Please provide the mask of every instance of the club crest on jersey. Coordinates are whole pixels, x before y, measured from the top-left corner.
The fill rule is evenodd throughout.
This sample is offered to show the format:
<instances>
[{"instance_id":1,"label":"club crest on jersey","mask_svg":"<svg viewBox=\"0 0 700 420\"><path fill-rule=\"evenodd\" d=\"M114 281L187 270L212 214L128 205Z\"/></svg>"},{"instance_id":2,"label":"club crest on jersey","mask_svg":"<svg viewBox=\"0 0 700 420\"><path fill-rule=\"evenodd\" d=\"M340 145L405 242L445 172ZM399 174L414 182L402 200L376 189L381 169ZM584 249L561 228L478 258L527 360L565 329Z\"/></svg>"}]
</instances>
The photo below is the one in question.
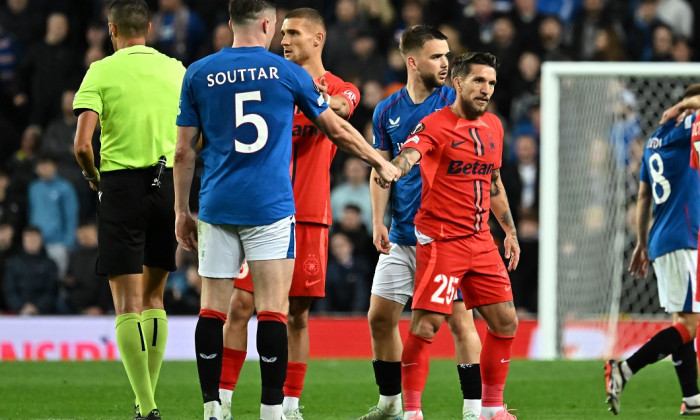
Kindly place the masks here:
<instances>
[{"instance_id":1,"label":"club crest on jersey","mask_svg":"<svg viewBox=\"0 0 700 420\"><path fill-rule=\"evenodd\" d=\"M321 268L321 264L319 259L313 254L309 254L303 261L303 269L305 273L309 276L317 276Z\"/></svg>"},{"instance_id":2,"label":"club crest on jersey","mask_svg":"<svg viewBox=\"0 0 700 420\"><path fill-rule=\"evenodd\" d=\"M487 133L486 135L486 139L489 145L491 151L495 151L496 149L496 144L493 136L491 133Z\"/></svg>"},{"instance_id":3,"label":"club crest on jersey","mask_svg":"<svg viewBox=\"0 0 700 420\"><path fill-rule=\"evenodd\" d=\"M421 132L425 129L425 125L421 122L422 123L418 123L410 133L410 135L414 135Z\"/></svg>"}]
</instances>

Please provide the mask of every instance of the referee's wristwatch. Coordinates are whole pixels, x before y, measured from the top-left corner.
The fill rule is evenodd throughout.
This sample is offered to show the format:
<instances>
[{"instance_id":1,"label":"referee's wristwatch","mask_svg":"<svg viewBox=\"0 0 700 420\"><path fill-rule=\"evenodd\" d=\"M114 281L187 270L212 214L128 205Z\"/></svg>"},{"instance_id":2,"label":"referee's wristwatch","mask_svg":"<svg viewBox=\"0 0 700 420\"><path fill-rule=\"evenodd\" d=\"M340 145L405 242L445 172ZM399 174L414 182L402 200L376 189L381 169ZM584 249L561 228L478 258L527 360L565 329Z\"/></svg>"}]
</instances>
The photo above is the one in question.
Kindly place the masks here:
<instances>
[{"instance_id":1,"label":"referee's wristwatch","mask_svg":"<svg viewBox=\"0 0 700 420\"><path fill-rule=\"evenodd\" d=\"M82 174L85 180L89 182L93 182L94 181L99 180L100 174L99 175L99 170L96 170L95 175L91 177L90 178L84 170L82 170Z\"/></svg>"}]
</instances>

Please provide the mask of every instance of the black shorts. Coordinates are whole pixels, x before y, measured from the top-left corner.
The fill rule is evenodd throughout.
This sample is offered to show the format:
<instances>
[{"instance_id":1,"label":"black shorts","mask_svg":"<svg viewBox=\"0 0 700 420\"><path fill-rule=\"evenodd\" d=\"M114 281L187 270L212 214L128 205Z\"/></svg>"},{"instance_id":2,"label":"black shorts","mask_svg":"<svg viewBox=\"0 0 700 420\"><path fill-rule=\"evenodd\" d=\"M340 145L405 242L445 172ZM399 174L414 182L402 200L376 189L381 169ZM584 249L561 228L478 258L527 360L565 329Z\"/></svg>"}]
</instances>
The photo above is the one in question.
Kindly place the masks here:
<instances>
[{"instance_id":1,"label":"black shorts","mask_svg":"<svg viewBox=\"0 0 700 420\"><path fill-rule=\"evenodd\" d=\"M96 270L98 274L105 275L135 274L143 272L143 266L162 268L169 271L176 271L175 254L177 244L175 234L174 193L172 169L164 171L160 188L151 188L154 172L153 167L144 169L110 171L102 174L98 196L98 238L99 254Z\"/></svg>"}]
</instances>

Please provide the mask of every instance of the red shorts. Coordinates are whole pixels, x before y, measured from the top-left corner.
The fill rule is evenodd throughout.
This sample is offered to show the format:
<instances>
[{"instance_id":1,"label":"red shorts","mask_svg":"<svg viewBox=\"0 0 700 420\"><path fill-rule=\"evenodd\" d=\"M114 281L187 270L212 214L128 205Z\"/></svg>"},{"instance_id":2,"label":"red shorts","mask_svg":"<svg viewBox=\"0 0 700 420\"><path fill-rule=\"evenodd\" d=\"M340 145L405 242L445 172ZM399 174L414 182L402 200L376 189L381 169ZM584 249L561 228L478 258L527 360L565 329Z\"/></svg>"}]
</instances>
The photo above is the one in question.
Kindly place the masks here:
<instances>
[{"instance_id":1,"label":"red shorts","mask_svg":"<svg viewBox=\"0 0 700 420\"><path fill-rule=\"evenodd\" d=\"M328 256L328 235L329 229L327 225L299 223L295 227L296 249L296 257L291 288L288 296L297 297L314 297L321 298L325 296L325 284ZM253 292L252 279L245 263L241 271L244 275L234 280L234 287L251 292Z\"/></svg>"},{"instance_id":2,"label":"red shorts","mask_svg":"<svg viewBox=\"0 0 700 420\"><path fill-rule=\"evenodd\" d=\"M470 308L513 300L511 285L507 270L490 233L486 232L459 239L444 241L435 240L425 245L418 244L416 252L416 273L412 309L421 309L451 315L453 300L458 288L460 288L466 305Z\"/></svg>"}]
</instances>

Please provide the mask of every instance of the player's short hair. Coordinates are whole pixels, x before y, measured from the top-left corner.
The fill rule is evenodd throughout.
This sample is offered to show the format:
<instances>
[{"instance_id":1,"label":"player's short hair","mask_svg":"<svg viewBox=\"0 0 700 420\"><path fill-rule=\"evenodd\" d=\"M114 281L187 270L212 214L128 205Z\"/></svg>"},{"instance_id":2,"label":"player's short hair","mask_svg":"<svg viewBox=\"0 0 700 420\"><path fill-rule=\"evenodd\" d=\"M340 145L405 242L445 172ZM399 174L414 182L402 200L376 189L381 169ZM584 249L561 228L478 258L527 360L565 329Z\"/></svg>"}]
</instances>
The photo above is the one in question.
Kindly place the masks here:
<instances>
[{"instance_id":1,"label":"player's short hair","mask_svg":"<svg viewBox=\"0 0 700 420\"><path fill-rule=\"evenodd\" d=\"M124 37L129 38L144 36L147 34L149 22L149 12L147 4L144 0L114 0L110 3L108 15L108 21L112 23L117 27L119 31Z\"/></svg>"},{"instance_id":2,"label":"player's short hair","mask_svg":"<svg viewBox=\"0 0 700 420\"><path fill-rule=\"evenodd\" d=\"M696 83L696 84L689 85L686 89L683 96L683 99L695 96L700 95L700 83Z\"/></svg>"},{"instance_id":3,"label":"player's short hair","mask_svg":"<svg viewBox=\"0 0 700 420\"><path fill-rule=\"evenodd\" d=\"M406 29L402 35L399 44L399 50L404 58L412 51L422 48L426 42L434 39L441 40L447 40L447 37L435 27L428 25L418 24L420 25L414 25Z\"/></svg>"},{"instance_id":4,"label":"player's short hair","mask_svg":"<svg viewBox=\"0 0 700 420\"><path fill-rule=\"evenodd\" d=\"M239 25L244 26L259 18L263 13L271 10L276 11L276 3L272 0L229 0L229 5L228 7L230 19L234 25Z\"/></svg>"},{"instance_id":5,"label":"player's short hair","mask_svg":"<svg viewBox=\"0 0 700 420\"><path fill-rule=\"evenodd\" d=\"M483 52L467 52L456 57L453 62L453 66L451 72L451 77L462 77L467 75L471 71L471 67L473 64L484 65L491 67L498 71L500 63L497 57L492 54Z\"/></svg>"},{"instance_id":6,"label":"player's short hair","mask_svg":"<svg viewBox=\"0 0 700 420\"><path fill-rule=\"evenodd\" d=\"M290 11L285 17L285 19L293 19L295 18L304 19L317 24L321 26L324 32L326 31L326 27L325 22L322 16L316 9L310 8L298 8Z\"/></svg>"}]
</instances>

